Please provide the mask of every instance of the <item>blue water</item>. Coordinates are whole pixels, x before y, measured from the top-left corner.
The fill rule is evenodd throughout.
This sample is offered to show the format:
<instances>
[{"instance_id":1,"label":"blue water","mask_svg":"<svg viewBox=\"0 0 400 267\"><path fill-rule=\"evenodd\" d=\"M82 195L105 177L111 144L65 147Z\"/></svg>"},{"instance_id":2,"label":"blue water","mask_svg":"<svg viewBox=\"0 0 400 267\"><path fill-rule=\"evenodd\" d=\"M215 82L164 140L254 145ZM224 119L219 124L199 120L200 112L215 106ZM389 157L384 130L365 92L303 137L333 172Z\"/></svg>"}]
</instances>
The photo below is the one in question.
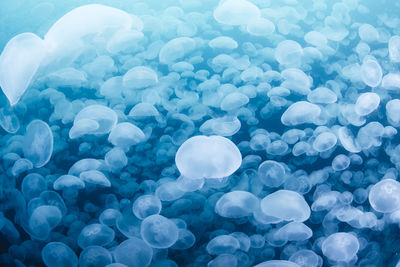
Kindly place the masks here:
<instances>
[{"instance_id":1,"label":"blue water","mask_svg":"<svg viewBox=\"0 0 400 267\"><path fill-rule=\"evenodd\" d=\"M5 0L0 3L0 239L0 266L139 266L208 266L309 267L332 266L399 266L400 185L398 178L400 151L398 132L400 125L400 31L399 4L392 1L231 0L129 1L63 1Z\"/></svg>"}]
</instances>

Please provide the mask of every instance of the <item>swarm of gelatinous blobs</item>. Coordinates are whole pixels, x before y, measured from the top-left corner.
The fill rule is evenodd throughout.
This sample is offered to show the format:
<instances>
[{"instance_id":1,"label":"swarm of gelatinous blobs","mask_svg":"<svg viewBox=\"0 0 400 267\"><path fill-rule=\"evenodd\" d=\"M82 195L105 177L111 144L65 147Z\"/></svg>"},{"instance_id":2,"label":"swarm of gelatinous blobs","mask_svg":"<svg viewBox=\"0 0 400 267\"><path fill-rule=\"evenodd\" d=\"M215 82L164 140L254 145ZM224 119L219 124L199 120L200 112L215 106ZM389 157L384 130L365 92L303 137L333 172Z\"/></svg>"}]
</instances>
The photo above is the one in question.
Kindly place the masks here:
<instances>
[{"instance_id":1,"label":"swarm of gelatinous blobs","mask_svg":"<svg viewBox=\"0 0 400 267\"><path fill-rule=\"evenodd\" d=\"M111 1L108 6L97 4L78 6L77 1L3 1L0 6L0 36L0 128L0 231L2 239L0 266L96 266L119 267L169 266L250 267L398 266L397 232L400 221L400 185L397 180L400 167L400 142L397 133L400 122L400 73L397 68L400 58L399 7L396 3L352 0L334 1L187 0L174 1Z\"/></svg>"}]
</instances>

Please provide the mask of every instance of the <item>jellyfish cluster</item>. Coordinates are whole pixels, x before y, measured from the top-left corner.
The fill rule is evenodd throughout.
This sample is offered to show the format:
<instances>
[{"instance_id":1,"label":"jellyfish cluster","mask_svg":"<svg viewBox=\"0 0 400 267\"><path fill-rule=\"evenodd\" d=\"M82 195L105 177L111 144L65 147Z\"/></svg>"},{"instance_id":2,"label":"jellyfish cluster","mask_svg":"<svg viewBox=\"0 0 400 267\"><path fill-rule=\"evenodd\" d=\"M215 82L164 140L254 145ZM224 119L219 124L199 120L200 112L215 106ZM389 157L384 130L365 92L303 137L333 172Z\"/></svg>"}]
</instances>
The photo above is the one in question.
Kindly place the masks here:
<instances>
[{"instance_id":1,"label":"jellyfish cluster","mask_svg":"<svg viewBox=\"0 0 400 267\"><path fill-rule=\"evenodd\" d=\"M400 4L395 1L353 0L324 1L316 0L171 0L59 1L3 0L0 7L0 266L97 267L202 267L245 267L400 266L400 181L400 140L397 129L400 125Z\"/></svg>"}]
</instances>

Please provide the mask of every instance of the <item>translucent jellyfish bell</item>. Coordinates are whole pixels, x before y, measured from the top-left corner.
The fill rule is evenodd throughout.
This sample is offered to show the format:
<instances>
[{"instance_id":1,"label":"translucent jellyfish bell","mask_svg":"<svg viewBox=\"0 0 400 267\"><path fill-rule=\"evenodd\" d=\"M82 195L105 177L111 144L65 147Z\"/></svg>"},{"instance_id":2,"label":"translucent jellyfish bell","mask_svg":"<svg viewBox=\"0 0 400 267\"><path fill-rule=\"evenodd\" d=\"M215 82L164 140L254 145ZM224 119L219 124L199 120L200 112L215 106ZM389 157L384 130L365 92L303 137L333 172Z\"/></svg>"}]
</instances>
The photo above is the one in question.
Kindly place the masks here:
<instances>
[{"instance_id":1,"label":"translucent jellyfish bell","mask_svg":"<svg viewBox=\"0 0 400 267\"><path fill-rule=\"evenodd\" d=\"M232 50L237 48L238 47L238 43L235 40L228 36L219 36L215 38L211 40L210 40L208 44L211 48L216 49Z\"/></svg>"},{"instance_id":2,"label":"translucent jellyfish bell","mask_svg":"<svg viewBox=\"0 0 400 267\"><path fill-rule=\"evenodd\" d=\"M78 267L78 259L74 251L69 247L63 243L59 242L51 242L44 246L41 253L43 261L48 267Z\"/></svg>"},{"instance_id":3,"label":"translucent jellyfish bell","mask_svg":"<svg viewBox=\"0 0 400 267\"><path fill-rule=\"evenodd\" d=\"M302 223L298 222L291 222L278 229L277 231L274 235L274 238L285 241L303 241L307 240L311 237L313 233L311 229L309 227Z\"/></svg>"},{"instance_id":4,"label":"translucent jellyfish bell","mask_svg":"<svg viewBox=\"0 0 400 267\"><path fill-rule=\"evenodd\" d=\"M290 256L289 260L297 264L301 267L319 267L322 260L321 257L311 250L305 249L301 249Z\"/></svg>"},{"instance_id":5,"label":"translucent jellyfish bell","mask_svg":"<svg viewBox=\"0 0 400 267\"><path fill-rule=\"evenodd\" d=\"M80 253L79 258L79 266L81 267L102 266L107 266L107 265L112 263L112 256L110 252L106 249L100 246L88 246Z\"/></svg>"},{"instance_id":6,"label":"translucent jellyfish bell","mask_svg":"<svg viewBox=\"0 0 400 267\"><path fill-rule=\"evenodd\" d=\"M141 129L135 125L131 123L127 122L123 122L118 124L112 130L108 138L108 141L112 143L114 145L120 147L124 149L129 149L130 146L135 145L145 140L145 135Z\"/></svg>"},{"instance_id":7,"label":"translucent jellyfish bell","mask_svg":"<svg viewBox=\"0 0 400 267\"><path fill-rule=\"evenodd\" d=\"M62 216L60 209L55 206L46 205L42 205L33 210L28 222L29 228L31 234L35 239L42 240L46 240L49 236L50 232L61 222Z\"/></svg>"},{"instance_id":8,"label":"translucent jellyfish bell","mask_svg":"<svg viewBox=\"0 0 400 267\"><path fill-rule=\"evenodd\" d=\"M304 101L298 101L300 102L296 102L290 106L289 107L283 114L281 118L281 121L284 125L289 126L294 126L306 123L313 123L317 121L317 119L321 112L321 108L317 105Z\"/></svg>"},{"instance_id":9,"label":"translucent jellyfish bell","mask_svg":"<svg viewBox=\"0 0 400 267\"><path fill-rule=\"evenodd\" d=\"M358 240L355 236L348 233L339 232L333 234L329 236L323 241L322 246L322 252L325 256L331 260L336 261L342 261L347 262L356 256L360 246Z\"/></svg>"},{"instance_id":10,"label":"translucent jellyfish bell","mask_svg":"<svg viewBox=\"0 0 400 267\"><path fill-rule=\"evenodd\" d=\"M112 251L113 257L116 263L124 264L127 266L142 266L144 267L149 266L153 256L153 252L152 248L147 245L144 241L135 237L126 240L122 242Z\"/></svg>"},{"instance_id":11,"label":"translucent jellyfish bell","mask_svg":"<svg viewBox=\"0 0 400 267\"><path fill-rule=\"evenodd\" d=\"M186 177L195 179L206 178L221 178L229 176L233 173L240 167L242 159L240 151L233 142L226 138L219 136L196 136L190 138L183 143L178 150L175 157L175 162L180 173Z\"/></svg>"},{"instance_id":12,"label":"translucent jellyfish bell","mask_svg":"<svg viewBox=\"0 0 400 267\"><path fill-rule=\"evenodd\" d=\"M110 243L114 240L115 235L114 230L113 230L107 226L102 224L95 223L86 226L82 230L78 237L78 244L81 248L85 248L89 246L104 246Z\"/></svg>"},{"instance_id":13,"label":"translucent jellyfish bell","mask_svg":"<svg viewBox=\"0 0 400 267\"><path fill-rule=\"evenodd\" d=\"M101 105L91 105L82 109L75 117L73 125L69 133L69 137L72 139L78 138L86 134L101 135L109 133L113 129L117 123L118 117L115 111L105 106Z\"/></svg>"},{"instance_id":14,"label":"translucent jellyfish bell","mask_svg":"<svg viewBox=\"0 0 400 267\"><path fill-rule=\"evenodd\" d=\"M333 148L336 144L337 143L337 139L336 135L330 132L323 132L316 137L313 143L313 147L315 151L322 152L327 151Z\"/></svg>"},{"instance_id":15,"label":"translucent jellyfish bell","mask_svg":"<svg viewBox=\"0 0 400 267\"><path fill-rule=\"evenodd\" d=\"M23 150L25 158L29 159L36 168L42 167L48 163L53 152L53 134L50 128L46 122L39 120L33 120L28 124L24 138L24 143Z\"/></svg>"},{"instance_id":16,"label":"translucent jellyfish bell","mask_svg":"<svg viewBox=\"0 0 400 267\"><path fill-rule=\"evenodd\" d=\"M230 218L239 218L248 216L252 214L259 206L259 199L251 193L246 191L233 191L223 195L217 202L215 208L216 213L223 217Z\"/></svg>"},{"instance_id":17,"label":"translucent jellyfish bell","mask_svg":"<svg viewBox=\"0 0 400 267\"><path fill-rule=\"evenodd\" d=\"M167 248L172 246L178 239L179 234L178 233L178 229L174 222L167 218L163 216L159 215L152 215L147 217L143 220L141 224L141 228L140 232L143 239L146 243L152 247L157 248Z\"/></svg>"},{"instance_id":18,"label":"translucent jellyfish bell","mask_svg":"<svg viewBox=\"0 0 400 267\"><path fill-rule=\"evenodd\" d=\"M234 237L229 235L220 235L216 237L209 241L206 248L207 252L211 255L216 255L225 254L225 253L229 254L233 253L240 248L240 244L238 240Z\"/></svg>"},{"instance_id":19,"label":"translucent jellyfish bell","mask_svg":"<svg viewBox=\"0 0 400 267\"><path fill-rule=\"evenodd\" d=\"M79 178L75 176L71 175L61 175L53 184L54 191L55 190L63 190L70 189L75 190L84 189L85 187L85 185L83 181Z\"/></svg>"},{"instance_id":20,"label":"translucent jellyfish bell","mask_svg":"<svg viewBox=\"0 0 400 267\"><path fill-rule=\"evenodd\" d=\"M159 61L164 64L170 64L174 63L178 60L183 58L188 54L195 49L196 44L194 40L192 38L186 37L179 37L174 39L173 39L166 43L161 49L159 53Z\"/></svg>"},{"instance_id":21,"label":"translucent jellyfish bell","mask_svg":"<svg viewBox=\"0 0 400 267\"><path fill-rule=\"evenodd\" d=\"M40 193L46 190L47 189L46 182L43 176L39 174L35 173L31 173L27 175L26 175L23 180L21 185L21 189L22 193L27 200L29 200L40 195Z\"/></svg>"},{"instance_id":22,"label":"translucent jellyfish bell","mask_svg":"<svg viewBox=\"0 0 400 267\"><path fill-rule=\"evenodd\" d=\"M137 218L142 219L144 219L149 216L160 213L162 206L160 199L158 199L158 197L151 195L142 195L135 200L132 207L133 212Z\"/></svg>"},{"instance_id":23,"label":"translucent jellyfish bell","mask_svg":"<svg viewBox=\"0 0 400 267\"><path fill-rule=\"evenodd\" d=\"M389 39L388 46L390 60L393 62L400 62L400 36L396 35L394 35Z\"/></svg>"},{"instance_id":24,"label":"translucent jellyfish bell","mask_svg":"<svg viewBox=\"0 0 400 267\"><path fill-rule=\"evenodd\" d=\"M54 23L45 36L44 40L49 51L45 61L46 65L54 60L60 60L61 57L71 56L72 52L78 47L84 37L90 35L101 35L107 34L124 29L130 29L132 26L141 28L140 19L119 9L99 4L90 4L78 7L67 13Z\"/></svg>"},{"instance_id":25,"label":"translucent jellyfish bell","mask_svg":"<svg viewBox=\"0 0 400 267\"><path fill-rule=\"evenodd\" d=\"M128 71L123 77L123 86L126 88L138 90L139 89L143 89L156 85L158 82L158 77L155 71L154 70L144 66L136 66Z\"/></svg>"},{"instance_id":26,"label":"translucent jellyfish bell","mask_svg":"<svg viewBox=\"0 0 400 267\"><path fill-rule=\"evenodd\" d=\"M291 65L296 66L300 64L303 53L303 50L299 43L295 41L289 40L285 40L281 42L280 42L277 47L275 51L275 58L280 64L285 65Z\"/></svg>"},{"instance_id":27,"label":"translucent jellyfish bell","mask_svg":"<svg viewBox=\"0 0 400 267\"><path fill-rule=\"evenodd\" d=\"M102 172L95 170L88 170L88 171L81 172L79 177L84 181L89 184L96 185L102 187L109 187L111 186L111 182L109 180Z\"/></svg>"},{"instance_id":28,"label":"translucent jellyfish bell","mask_svg":"<svg viewBox=\"0 0 400 267\"><path fill-rule=\"evenodd\" d=\"M253 267L300 267L300 266L293 262L284 260L269 260L271 261L266 261L256 265Z\"/></svg>"},{"instance_id":29,"label":"translucent jellyfish bell","mask_svg":"<svg viewBox=\"0 0 400 267\"><path fill-rule=\"evenodd\" d=\"M42 39L32 33L22 33L12 38L6 45L0 56L0 86L3 92L6 96L11 106L16 105L27 89L40 65L46 53L46 47Z\"/></svg>"},{"instance_id":30,"label":"translucent jellyfish bell","mask_svg":"<svg viewBox=\"0 0 400 267\"><path fill-rule=\"evenodd\" d=\"M215 9L213 14L216 21L222 24L231 25L245 25L255 18L260 17L260 11L258 7L249 1L245 0L228 0L224 1Z\"/></svg>"},{"instance_id":31,"label":"translucent jellyfish bell","mask_svg":"<svg viewBox=\"0 0 400 267\"><path fill-rule=\"evenodd\" d=\"M369 201L373 209L379 212L388 213L392 212L400 208L400 184L398 181L391 179L385 179L380 181L371 187L369 194Z\"/></svg>"},{"instance_id":32,"label":"translucent jellyfish bell","mask_svg":"<svg viewBox=\"0 0 400 267\"><path fill-rule=\"evenodd\" d=\"M325 87L318 87L310 92L307 96L307 100L311 102L312 103L324 104L328 104L335 103L337 100L337 95L331 90Z\"/></svg>"},{"instance_id":33,"label":"translucent jellyfish bell","mask_svg":"<svg viewBox=\"0 0 400 267\"><path fill-rule=\"evenodd\" d=\"M378 94L370 92L366 93L364 93L359 96L357 100L354 108L356 113L361 116L365 116L368 115L377 109L380 103L380 98Z\"/></svg>"},{"instance_id":34,"label":"translucent jellyfish bell","mask_svg":"<svg viewBox=\"0 0 400 267\"><path fill-rule=\"evenodd\" d=\"M282 220L300 222L306 221L310 216L311 213L310 208L304 198L298 193L293 191L285 190L280 190L268 195L263 199L262 199L260 204L262 212L266 215L282 219Z\"/></svg>"}]
</instances>

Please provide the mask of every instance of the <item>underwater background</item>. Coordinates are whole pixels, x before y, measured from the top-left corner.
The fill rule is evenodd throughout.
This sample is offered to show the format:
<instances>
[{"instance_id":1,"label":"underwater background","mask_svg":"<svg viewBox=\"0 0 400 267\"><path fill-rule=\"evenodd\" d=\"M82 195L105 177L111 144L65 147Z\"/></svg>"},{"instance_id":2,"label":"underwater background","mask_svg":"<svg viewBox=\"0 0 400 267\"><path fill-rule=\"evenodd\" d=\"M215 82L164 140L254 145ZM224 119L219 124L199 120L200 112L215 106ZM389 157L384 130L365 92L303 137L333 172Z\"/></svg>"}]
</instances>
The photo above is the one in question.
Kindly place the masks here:
<instances>
[{"instance_id":1,"label":"underwater background","mask_svg":"<svg viewBox=\"0 0 400 267\"><path fill-rule=\"evenodd\" d=\"M400 185L398 181L400 165L400 15L400 1L353 0L332 1L310 0L142 0L89 1L81 0L1 0L0 8L0 266L47 266L170 267L175 266L242 267L400 266Z\"/></svg>"}]
</instances>

